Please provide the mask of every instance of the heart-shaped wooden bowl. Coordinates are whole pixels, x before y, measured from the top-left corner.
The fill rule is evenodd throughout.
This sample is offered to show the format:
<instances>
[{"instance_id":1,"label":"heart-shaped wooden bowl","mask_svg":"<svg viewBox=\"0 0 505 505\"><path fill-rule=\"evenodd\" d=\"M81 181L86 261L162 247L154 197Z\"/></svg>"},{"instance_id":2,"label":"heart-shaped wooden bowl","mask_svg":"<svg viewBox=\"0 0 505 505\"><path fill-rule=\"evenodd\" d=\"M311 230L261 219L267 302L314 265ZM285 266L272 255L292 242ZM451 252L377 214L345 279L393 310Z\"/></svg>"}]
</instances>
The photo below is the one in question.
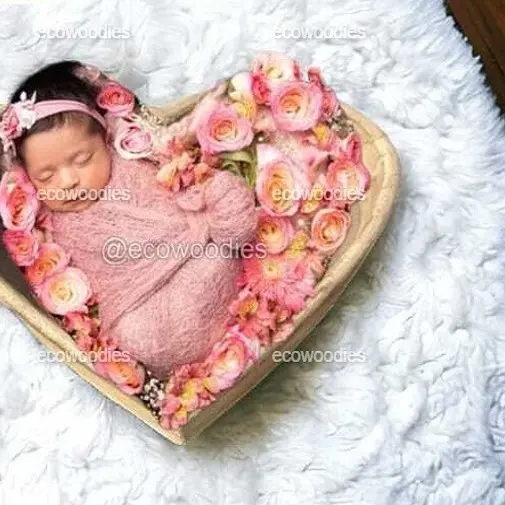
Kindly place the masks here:
<instances>
[{"instance_id":1,"label":"heart-shaped wooden bowl","mask_svg":"<svg viewBox=\"0 0 505 505\"><path fill-rule=\"evenodd\" d=\"M216 420L270 373L279 364L271 358L274 351L294 350L314 328L336 302L386 226L394 205L399 185L399 163L394 148L384 133L366 117L349 106L343 105L344 110L361 138L363 146L363 160L371 175L371 184L364 200L355 203L351 208L352 225L344 243L335 254L324 277L318 283L316 296L309 300L307 306L295 319L295 329L287 340L275 345L263 355L258 364L251 367L242 377L235 386L221 394L216 401L190 418L187 424L176 430L164 430L156 419L138 398L129 396L121 391L113 384L95 373L87 361L82 361L82 356L71 337L59 325L56 319L45 311L31 293L21 272L10 258L5 249L0 247L0 301L21 318L39 341L53 351L63 351L67 365L81 377L110 399L123 407L172 442L179 445L194 437ZM199 93L174 102L164 107L149 108L167 124L176 120L191 111L203 94Z\"/></svg>"}]
</instances>

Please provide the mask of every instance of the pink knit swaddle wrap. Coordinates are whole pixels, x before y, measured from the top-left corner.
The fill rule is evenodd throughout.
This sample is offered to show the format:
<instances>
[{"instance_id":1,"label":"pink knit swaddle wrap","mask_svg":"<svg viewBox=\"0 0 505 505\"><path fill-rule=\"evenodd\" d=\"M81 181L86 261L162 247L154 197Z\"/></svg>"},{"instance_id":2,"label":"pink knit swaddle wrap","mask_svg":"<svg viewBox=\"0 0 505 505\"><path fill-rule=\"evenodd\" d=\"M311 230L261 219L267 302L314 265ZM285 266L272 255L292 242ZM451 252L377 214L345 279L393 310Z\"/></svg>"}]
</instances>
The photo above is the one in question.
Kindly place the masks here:
<instances>
[{"instance_id":1,"label":"pink knit swaddle wrap","mask_svg":"<svg viewBox=\"0 0 505 505\"><path fill-rule=\"evenodd\" d=\"M53 213L54 238L71 256L73 264L85 272L99 301L102 330L118 340L121 349L128 352L159 377L165 376L174 365L204 359L214 343L222 337L230 303L237 294L236 277L240 270L240 259L230 253L217 258L206 258L201 255L201 248L194 248L199 257L190 257L191 247L186 247L187 255L172 254L165 258L167 247L163 248L163 259L143 257L129 260L122 264L112 265L103 259L103 246L110 237L118 237L126 243L205 244L211 240L219 244L224 242L239 246L253 238L257 220L253 193L241 179L227 172L218 172L202 184L188 189L184 194L172 196L155 181L155 166L144 160L126 160L113 153L111 180L105 188L129 190L130 200L99 200L81 212Z\"/></svg>"}]
</instances>

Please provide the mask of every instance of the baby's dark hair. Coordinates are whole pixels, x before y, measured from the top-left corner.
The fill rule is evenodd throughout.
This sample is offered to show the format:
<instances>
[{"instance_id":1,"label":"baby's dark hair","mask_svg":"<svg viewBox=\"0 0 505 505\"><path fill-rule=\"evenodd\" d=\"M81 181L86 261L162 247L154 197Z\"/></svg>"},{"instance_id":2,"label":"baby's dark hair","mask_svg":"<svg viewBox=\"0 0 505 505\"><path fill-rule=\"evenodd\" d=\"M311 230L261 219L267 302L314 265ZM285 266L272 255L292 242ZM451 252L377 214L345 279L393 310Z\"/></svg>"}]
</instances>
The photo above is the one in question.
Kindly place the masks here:
<instances>
[{"instance_id":1,"label":"baby's dark hair","mask_svg":"<svg viewBox=\"0 0 505 505\"><path fill-rule=\"evenodd\" d=\"M75 60L65 60L45 66L40 70L33 74L20 84L10 99L11 104L21 99L21 92L26 92L28 99L36 91L36 102L44 100L63 99L79 101L103 115L106 111L99 107L95 101L101 89L77 74L85 68L83 64ZM64 111L39 120L28 130L24 131L22 135L15 140L15 148L20 161L24 164L24 157L23 146L24 142L29 136L69 124L75 124L87 127L90 134L100 133L105 136L105 131L102 125L90 116L79 111ZM135 99L137 105L139 100Z\"/></svg>"}]
</instances>

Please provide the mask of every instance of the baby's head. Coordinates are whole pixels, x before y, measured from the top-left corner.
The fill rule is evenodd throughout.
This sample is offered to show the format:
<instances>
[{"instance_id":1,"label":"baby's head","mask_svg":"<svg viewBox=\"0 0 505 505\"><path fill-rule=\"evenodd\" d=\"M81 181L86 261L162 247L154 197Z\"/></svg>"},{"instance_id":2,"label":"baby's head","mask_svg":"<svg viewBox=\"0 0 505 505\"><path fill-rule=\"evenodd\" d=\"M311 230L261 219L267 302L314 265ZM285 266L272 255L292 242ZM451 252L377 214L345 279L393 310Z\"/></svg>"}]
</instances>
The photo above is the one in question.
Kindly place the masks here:
<instances>
[{"instance_id":1,"label":"baby's head","mask_svg":"<svg viewBox=\"0 0 505 505\"><path fill-rule=\"evenodd\" d=\"M94 200L81 198L86 190L100 190L107 184L110 178L111 160L107 139L107 133L102 120L103 112L95 101L100 89L81 77L84 66L75 61L63 61L46 67L31 76L22 83L11 97L11 103L18 102L24 91L29 99L36 91L36 103L49 100L70 100L84 104L92 111L99 114L98 119L87 113L73 110L60 112L39 119L18 138L14 140L15 150L19 161L26 171L29 178L37 189L46 190L46 194L56 195L58 199L45 199L46 206L53 211L80 211L90 206ZM67 195L78 194L79 198L63 199L61 195ZM53 191L74 189L83 191ZM98 194L98 191L90 191L91 195Z\"/></svg>"}]
</instances>

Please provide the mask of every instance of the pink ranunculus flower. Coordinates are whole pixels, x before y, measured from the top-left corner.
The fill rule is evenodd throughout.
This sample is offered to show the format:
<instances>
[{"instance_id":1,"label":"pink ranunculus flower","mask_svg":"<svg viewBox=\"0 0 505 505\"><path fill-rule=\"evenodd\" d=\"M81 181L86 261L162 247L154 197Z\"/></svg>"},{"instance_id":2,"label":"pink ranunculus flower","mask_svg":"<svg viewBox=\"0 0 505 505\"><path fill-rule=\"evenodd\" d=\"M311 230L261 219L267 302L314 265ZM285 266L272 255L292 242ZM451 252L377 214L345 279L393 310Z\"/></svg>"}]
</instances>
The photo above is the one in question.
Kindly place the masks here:
<instances>
[{"instance_id":1,"label":"pink ranunculus flower","mask_svg":"<svg viewBox=\"0 0 505 505\"><path fill-rule=\"evenodd\" d=\"M152 138L149 132L145 131L135 124L129 124L118 129L114 141L114 147L121 156L126 159L138 159L148 157L152 152Z\"/></svg>"},{"instance_id":2,"label":"pink ranunculus flower","mask_svg":"<svg viewBox=\"0 0 505 505\"><path fill-rule=\"evenodd\" d=\"M97 98L97 104L103 109L107 110L110 115L123 117L129 115L134 110L135 104L135 99L133 94L128 90L115 81L111 81L101 90Z\"/></svg>"},{"instance_id":3,"label":"pink ranunculus flower","mask_svg":"<svg viewBox=\"0 0 505 505\"><path fill-rule=\"evenodd\" d=\"M285 250L293 239L295 231L291 218L280 216L273 216L264 211L261 211L259 217L256 232L256 237L258 242L264 244L268 254L277 254Z\"/></svg>"},{"instance_id":4,"label":"pink ranunculus flower","mask_svg":"<svg viewBox=\"0 0 505 505\"><path fill-rule=\"evenodd\" d=\"M247 342L247 338L238 330L233 330L214 346L207 360L210 364L209 376L202 381L207 389L212 393L216 393L229 388L234 385L237 380L245 370L249 363L255 359Z\"/></svg>"},{"instance_id":5,"label":"pink ranunculus flower","mask_svg":"<svg viewBox=\"0 0 505 505\"><path fill-rule=\"evenodd\" d=\"M256 192L260 203L264 210L271 215L284 216L292 216L297 212L302 198L309 185L307 176L302 168L294 164L292 160L280 152L277 148L267 144L257 144L258 174L256 185Z\"/></svg>"},{"instance_id":6,"label":"pink ranunculus flower","mask_svg":"<svg viewBox=\"0 0 505 505\"><path fill-rule=\"evenodd\" d=\"M34 226L39 208L39 202L35 188L28 179L23 169L19 168L15 168L4 173L0 182L0 215L3 221L5 228L11 230L30 230Z\"/></svg>"},{"instance_id":7,"label":"pink ranunculus flower","mask_svg":"<svg viewBox=\"0 0 505 505\"><path fill-rule=\"evenodd\" d=\"M271 101L272 115L278 127L283 130L288 131L304 131L313 128L318 122L321 115L323 100L323 94L318 86L312 83L298 82L287 82L279 84L272 93Z\"/></svg>"},{"instance_id":8,"label":"pink ranunculus flower","mask_svg":"<svg viewBox=\"0 0 505 505\"><path fill-rule=\"evenodd\" d=\"M230 90L227 94L232 101L234 106L239 114L246 119L253 122L256 116L257 110L257 105L255 101L252 89L252 83L253 81L251 72L240 72L230 79Z\"/></svg>"},{"instance_id":9,"label":"pink ranunculus flower","mask_svg":"<svg viewBox=\"0 0 505 505\"><path fill-rule=\"evenodd\" d=\"M54 274L63 271L68 264L69 258L63 249L56 243L45 242L40 245L36 259L25 271L25 275L29 283L33 286L39 286L48 278Z\"/></svg>"},{"instance_id":10,"label":"pink ranunculus flower","mask_svg":"<svg viewBox=\"0 0 505 505\"><path fill-rule=\"evenodd\" d=\"M122 353L118 356L113 358L109 361L102 359L97 360L94 364L95 371L102 376L114 382L119 389L130 395L138 394L142 390L145 380L145 369L141 364L131 359L126 353Z\"/></svg>"},{"instance_id":11,"label":"pink ranunculus flower","mask_svg":"<svg viewBox=\"0 0 505 505\"><path fill-rule=\"evenodd\" d=\"M86 303L91 295L91 286L86 276L80 269L73 267L67 267L66 269L53 275L47 279L38 287L37 291L40 299L45 308L52 314L63 315L75 311L87 312L87 308Z\"/></svg>"},{"instance_id":12,"label":"pink ranunculus flower","mask_svg":"<svg viewBox=\"0 0 505 505\"><path fill-rule=\"evenodd\" d=\"M218 102L200 118L196 131L197 138L203 151L213 154L228 151L237 151L251 144L253 137L252 123L240 115L234 107Z\"/></svg>"},{"instance_id":13,"label":"pink ranunculus flower","mask_svg":"<svg viewBox=\"0 0 505 505\"><path fill-rule=\"evenodd\" d=\"M296 81L300 79L301 75L299 66L296 61L286 55L279 52L272 51L270 52L262 52L256 55L251 63L252 83L252 89L255 100L259 104L268 104L271 98L271 94L278 84L287 81Z\"/></svg>"},{"instance_id":14,"label":"pink ranunculus flower","mask_svg":"<svg viewBox=\"0 0 505 505\"><path fill-rule=\"evenodd\" d=\"M319 211L314 217L311 228L311 245L321 252L328 253L333 253L343 242L351 225L351 218L349 213L344 210L327 208Z\"/></svg>"},{"instance_id":15,"label":"pink ranunculus flower","mask_svg":"<svg viewBox=\"0 0 505 505\"><path fill-rule=\"evenodd\" d=\"M9 253L12 257L15 263L19 266L31 266L36 259L39 247L38 241L35 235L31 231L21 230L6 230L3 234L2 239Z\"/></svg>"},{"instance_id":16,"label":"pink ranunculus flower","mask_svg":"<svg viewBox=\"0 0 505 505\"><path fill-rule=\"evenodd\" d=\"M320 121L325 122L337 113L340 105L335 93L333 90L325 85L321 76L319 68L314 67L310 67L307 72L309 80L319 87L323 95L323 100Z\"/></svg>"}]
</instances>

